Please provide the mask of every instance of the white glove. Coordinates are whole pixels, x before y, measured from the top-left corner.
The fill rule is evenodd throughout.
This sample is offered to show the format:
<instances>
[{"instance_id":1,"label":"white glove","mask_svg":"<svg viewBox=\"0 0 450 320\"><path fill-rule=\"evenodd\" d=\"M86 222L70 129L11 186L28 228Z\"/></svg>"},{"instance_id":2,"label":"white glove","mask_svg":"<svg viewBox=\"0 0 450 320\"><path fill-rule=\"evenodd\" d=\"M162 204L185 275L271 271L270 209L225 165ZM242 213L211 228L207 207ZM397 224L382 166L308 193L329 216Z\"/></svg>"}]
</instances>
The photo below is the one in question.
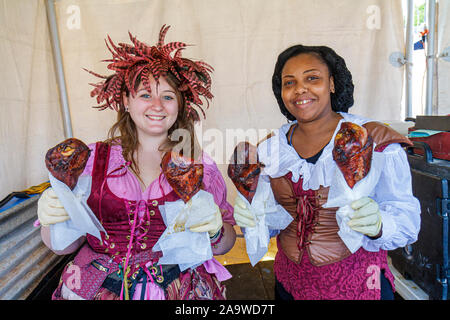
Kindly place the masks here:
<instances>
[{"instance_id":1,"label":"white glove","mask_svg":"<svg viewBox=\"0 0 450 320\"><path fill-rule=\"evenodd\" d=\"M378 205L375 201L368 197L363 197L351 203L351 207L355 211L352 216L350 221L348 221L348 225L354 230L370 237L374 237L378 235L381 229L382 225L382 221L381 216Z\"/></svg>"},{"instance_id":2,"label":"white glove","mask_svg":"<svg viewBox=\"0 0 450 320\"><path fill-rule=\"evenodd\" d=\"M70 218L66 211L59 200L52 188L47 188L42 194L38 202L38 209L37 207L38 218L42 226L47 226L58 223L63 222L70 219Z\"/></svg>"},{"instance_id":3,"label":"white glove","mask_svg":"<svg viewBox=\"0 0 450 320\"><path fill-rule=\"evenodd\" d=\"M256 226L256 222L254 217L252 213L243 199L238 195L235 199L234 212L234 218L238 226L246 228L247 227L252 227Z\"/></svg>"},{"instance_id":4,"label":"white glove","mask_svg":"<svg viewBox=\"0 0 450 320\"><path fill-rule=\"evenodd\" d=\"M223 225L222 216L219 208L216 204L216 209L215 213L203 221L191 226L190 226L189 230L192 232L208 232L210 237L212 237L221 229Z\"/></svg>"}]
</instances>

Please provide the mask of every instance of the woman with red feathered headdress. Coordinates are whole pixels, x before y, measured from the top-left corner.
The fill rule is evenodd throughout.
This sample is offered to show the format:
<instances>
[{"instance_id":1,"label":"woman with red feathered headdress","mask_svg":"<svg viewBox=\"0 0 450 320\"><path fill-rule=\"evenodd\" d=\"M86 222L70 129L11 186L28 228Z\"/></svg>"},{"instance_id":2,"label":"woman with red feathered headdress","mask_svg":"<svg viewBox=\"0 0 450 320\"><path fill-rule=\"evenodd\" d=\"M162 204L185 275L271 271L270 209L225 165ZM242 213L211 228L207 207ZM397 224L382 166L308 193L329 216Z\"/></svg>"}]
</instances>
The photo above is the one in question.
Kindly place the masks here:
<instances>
[{"instance_id":1,"label":"woman with red feathered headdress","mask_svg":"<svg viewBox=\"0 0 450 320\"><path fill-rule=\"evenodd\" d=\"M129 33L132 44L120 43L116 46L108 35L106 44L113 58L105 60L113 74L105 76L86 70L102 80L94 86L90 96L96 97L99 111L109 108L118 112L117 122L111 127L108 140L89 145L91 153L83 174L92 176L92 188L87 203L108 233L102 233L102 241L88 234L57 254L67 254L75 251L84 243L72 262L67 265L62 274L60 284L52 296L56 299L225 299L225 287L219 282L231 277L225 268L213 258L196 267L182 271L177 265L161 265L157 263L163 254L151 250L166 229L159 206L182 199L186 204L200 188L212 194L215 202L215 213L189 228L193 232L209 232L213 255L229 252L234 244L236 236L234 229L233 209L227 201L225 183L214 161L206 154L201 151L194 135L194 123L201 120L196 106L205 117L202 98L208 103L213 96L210 91L212 66L200 61L195 61L182 57L182 51L188 46L181 42L163 43L169 27L164 25L161 30L157 44L153 47L139 41ZM57 209L59 218L52 223L59 223L62 215L68 217L55 194L50 189L42 195L38 210L42 228L41 232L44 242L51 248L49 226ZM174 140L181 134L182 140Z\"/></svg>"}]
</instances>

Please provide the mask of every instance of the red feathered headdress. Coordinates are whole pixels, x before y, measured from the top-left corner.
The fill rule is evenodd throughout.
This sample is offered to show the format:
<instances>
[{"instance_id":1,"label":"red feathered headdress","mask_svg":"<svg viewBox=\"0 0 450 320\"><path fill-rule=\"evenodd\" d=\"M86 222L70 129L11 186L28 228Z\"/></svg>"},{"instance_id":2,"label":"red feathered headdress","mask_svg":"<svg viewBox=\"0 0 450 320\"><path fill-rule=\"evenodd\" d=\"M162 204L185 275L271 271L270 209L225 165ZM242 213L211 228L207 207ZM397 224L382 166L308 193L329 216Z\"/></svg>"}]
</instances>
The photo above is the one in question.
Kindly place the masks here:
<instances>
[{"instance_id":1,"label":"red feathered headdress","mask_svg":"<svg viewBox=\"0 0 450 320\"><path fill-rule=\"evenodd\" d=\"M203 103L199 96L205 97L209 107L209 101L213 96L210 91L211 87L211 78L209 73L213 71L212 67L204 62L182 58L181 52L187 45L181 42L173 42L164 44L164 38L170 26L163 25L160 31L158 42L156 46L151 46L139 41L128 32L133 45L121 43L116 46L109 36L105 42L107 47L112 54L112 59L102 60L111 63L106 67L116 73L107 77L85 69L88 72L105 80L96 84L91 84L96 88L91 91L91 97L97 97L97 103L102 105L94 107L102 110L109 108L118 111L122 105L122 90L124 86L134 95L136 80L140 74L141 81L147 90L150 90L149 78L151 74L156 81L170 73L181 82L178 89L184 97L188 117L195 121L199 121L199 115L192 105L196 105L205 117L205 113L201 106ZM174 56L170 54L175 51Z\"/></svg>"}]
</instances>

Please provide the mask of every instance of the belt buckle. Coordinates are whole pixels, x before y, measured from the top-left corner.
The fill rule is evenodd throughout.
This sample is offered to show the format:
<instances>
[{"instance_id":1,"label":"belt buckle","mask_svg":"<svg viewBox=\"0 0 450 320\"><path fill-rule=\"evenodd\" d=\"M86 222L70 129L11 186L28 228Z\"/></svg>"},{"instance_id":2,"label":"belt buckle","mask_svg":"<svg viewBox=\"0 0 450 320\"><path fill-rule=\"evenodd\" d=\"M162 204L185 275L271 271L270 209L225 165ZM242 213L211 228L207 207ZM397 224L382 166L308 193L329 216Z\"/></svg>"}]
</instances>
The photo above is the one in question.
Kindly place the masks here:
<instances>
[{"instance_id":1,"label":"belt buckle","mask_svg":"<svg viewBox=\"0 0 450 320\"><path fill-rule=\"evenodd\" d=\"M105 267L99 262L97 260L93 260L90 264L98 270L104 272L109 272L109 268Z\"/></svg>"}]
</instances>

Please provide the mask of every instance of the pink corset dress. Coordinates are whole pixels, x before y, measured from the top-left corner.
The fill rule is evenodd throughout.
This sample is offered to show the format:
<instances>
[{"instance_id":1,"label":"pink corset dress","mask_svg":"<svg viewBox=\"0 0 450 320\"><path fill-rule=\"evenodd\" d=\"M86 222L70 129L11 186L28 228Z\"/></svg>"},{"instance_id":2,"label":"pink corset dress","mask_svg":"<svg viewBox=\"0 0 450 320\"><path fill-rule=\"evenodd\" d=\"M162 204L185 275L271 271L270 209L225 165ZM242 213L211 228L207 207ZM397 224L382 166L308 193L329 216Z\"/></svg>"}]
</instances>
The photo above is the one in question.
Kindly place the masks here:
<instances>
[{"instance_id":1,"label":"pink corset dress","mask_svg":"<svg viewBox=\"0 0 450 320\"><path fill-rule=\"evenodd\" d=\"M53 295L53 299L62 299L61 288L63 284L82 299L113 299L124 298L124 291L118 296L103 288L102 285L108 276L115 273L131 283L142 270L147 271L158 262L162 252L152 252L152 248L166 228L158 206L168 201L175 201L179 199L162 174L142 193L139 183L134 175L129 171L121 153L122 149L119 145L113 146L101 143L89 146L96 151L90 158L83 174L92 174L92 186L88 204L108 233L102 233L102 241L88 234L86 243L71 262L67 265L62 274L60 284ZM144 279L151 279L144 285L146 293L141 292L142 284L138 284L131 299L194 299L192 291L202 291L204 296L196 298L223 299L225 288L219 282L231 277L227 270L213 258L193 270L187 270L179 275L180 280L164 290L154 282L150 274ZM214 185L208 191L212 193L223 215L224 222L235 224L232 214L233 209L226 201L226 188L220 173L212 160L206 158L204 186ZM196 284L204 286L200 288L191 288ZM159 279L163 279L164 274L159 274Z\"/></svg>"}]
</instances>

